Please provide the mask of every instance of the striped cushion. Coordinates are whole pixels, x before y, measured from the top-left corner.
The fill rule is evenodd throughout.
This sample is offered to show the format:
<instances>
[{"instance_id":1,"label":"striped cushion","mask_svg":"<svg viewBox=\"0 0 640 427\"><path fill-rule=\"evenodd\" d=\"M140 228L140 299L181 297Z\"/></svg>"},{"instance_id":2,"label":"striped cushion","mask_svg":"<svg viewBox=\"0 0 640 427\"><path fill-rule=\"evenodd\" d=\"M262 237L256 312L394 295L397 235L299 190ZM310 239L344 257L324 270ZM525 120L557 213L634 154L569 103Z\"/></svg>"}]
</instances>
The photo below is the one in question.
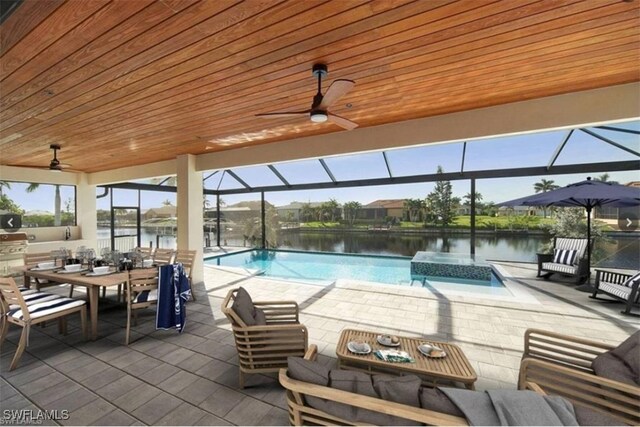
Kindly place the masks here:
<instances>
[{"instance_id":1,"label":"striped cushion","mask_svg":"<svg viewBox=\"0 0 640 427\"><path fill-rule=\"evenodd\" d=\"M576 263L583 258L586 252L587 246L587 239L571 238L557 238L555 242L555 249L577 250Z\"/></svg>"},{"instance_id":2,"label":"striped cushion","mask_svg":"<svg viewBox=\"0 0 640 427\"><path fill-rule=\"evenodd\" d=\"M155 289L148 291L144 291L135 296L133 303L141 303L148 302L157 301L158 297L157 296L157 289Z\"/></svg>"},{"instance_id":3,"label":"striped cushion","mask_svg":"<svg viewBox=\"0 0 640 427\"><path fill-rule=\"evenodd\" d=\"M640 282L640 272L639 272L632 276L623 283L623 287L624 286L631 288L639 282Z\"/></svg>"},{"instance_id":4,"label":"striped cushion","mask_svg":"<svg viewBox=\"0 0 640 427\"><path fill-rule=\"evenodd\" d=\"M38 291L36 289L32 289L25 287L21 287L23 286L19 287L19 290L23 296L35 293Z\"/></svg>"},{"instance_id":5,"label":"striped cushion","mask_svg":"<svg viewBox=\"0 0 640 427\"><path fill-rule=\"evenodd\" d=\"M622 299L627 300L631 292L631 288L618 284L611 283L605 282L600 282L598 289L603 292L614 295Z\"/></svg>"},{"instance_id":6,"label":"striped cushion","mask_svg":"<svg viewBox=\"0 0 640 427\"><path fill-rule=\"evenodd\" d=\"M559 264L570 265L574 265L575 261L578 251L569 249L554 249L554 254L553 263Z\"/></svg>"},{"instance_id":7,"label":"striped cushion","mask_svg":"<svg viewBox=\"0 0 640 427\"><path fill-rule=\"evenodd\" d=\"M60 298L60 296L53 294L41 292L36 292L25 295L23 293L23 298L28 307L29 306L35 304ZM15 304L11 304L9 308L11 310L18 309L19 305Z\"/></svg>"},{"instance_id":8,"label":"striped cushion","mask_svg":"<svg viewBox=\"0 0 640 427\"><path fill-rule=\"evenodd\" d=\"M577 274L578 267L576 266L560 264L548 262L542 264L542 270L551 271L573 275Z\"/></svg>"},{"instance_id":9,"label":"striped cushion","mask_svg":"<svg viewBox=\"0 0 640 427\"><path fill-rule=\"evenodd\" d=\"M33 319L64 311L72 308L81 306L85 304L85 301L61 297L59 297L48 301L35 303L27 306L30 317ZM24 315L21 308L16 308L8 311L7 315L20 320L24 319Z\"/></svg>"}]
</instances>

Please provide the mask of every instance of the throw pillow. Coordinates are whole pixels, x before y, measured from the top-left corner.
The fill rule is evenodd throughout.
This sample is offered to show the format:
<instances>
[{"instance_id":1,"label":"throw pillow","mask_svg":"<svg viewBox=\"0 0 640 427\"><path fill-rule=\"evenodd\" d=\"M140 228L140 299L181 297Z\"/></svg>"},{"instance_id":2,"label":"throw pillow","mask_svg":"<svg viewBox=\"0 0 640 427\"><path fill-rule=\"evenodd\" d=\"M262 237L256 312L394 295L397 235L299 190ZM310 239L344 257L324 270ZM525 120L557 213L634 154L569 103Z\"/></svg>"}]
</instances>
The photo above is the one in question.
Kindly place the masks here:
<instances>
[{"instance_id":1,"label":"throw pillow","mask_svg":"<svg viewBox=\"0 0 640 427\"><path fill-rule=\"evenodd\" d=\"M640 282L640 272L639 272L632 276L623 283L624 286L632 288L636 283Z\"/></svg>"},{"instance_id":2,"label":"throw pillow","mask_svg":"<svg viewBox=\"0 0 640 427\"><path fill-rule=\"evenodd\" d=\"M244 288L240 287L237 292L233 303L231 307L232 309L241 319L247 326L252 326L256 325L255 316L255 308L251 298L247 291Z\"/></svg>"},{"instance_id":3,"label":"throw pillow","mask_svg":"<svg viewBox=\"0 0 640 427\"><path fill-rule=\"evenodd\" d=\"M577 255L578 251L576 250L554 249L554 256L553 263L568 265L574 265Z\"/></svg>"},{"instance_id":4,"label":"throw pillow","mask_svg":"<svg viewBox=\"0 0 640 427\"><path fill-rule=\"evenodd\" d=\"M609 352L624 362L633 373L637 384L640 384L640 331L637 331L633 334L614 349Z\"/></svg>"}]
</instances>

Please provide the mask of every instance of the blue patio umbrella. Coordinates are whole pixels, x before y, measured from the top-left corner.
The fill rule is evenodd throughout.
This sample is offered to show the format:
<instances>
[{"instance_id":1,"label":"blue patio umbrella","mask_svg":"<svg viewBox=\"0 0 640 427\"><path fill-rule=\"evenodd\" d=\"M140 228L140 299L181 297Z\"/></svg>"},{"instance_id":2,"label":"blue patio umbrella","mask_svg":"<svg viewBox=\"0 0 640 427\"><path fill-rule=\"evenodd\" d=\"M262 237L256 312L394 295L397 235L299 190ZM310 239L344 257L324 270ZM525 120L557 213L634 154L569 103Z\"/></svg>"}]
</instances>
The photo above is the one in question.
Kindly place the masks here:
<instances>
[{"instance_id":1,"label":"blue patio umbrella","mask_svg":"<svg viewBox=\"0 0 640 427\"><path fill-rule=\"evenodd\" d=\"M615 183L591 180L589 176L587 180L575 183L553 190L500 203L496 206L539 206L548 207L552 206L567 207L584 207L587 212L587 241L591 243L591 212L593 208L602 206L617 207L627 207L640 205L640 188L620 185ZM587 244L587 261L590 268L591 252L591 245Z\"/></svg>"}]
</instances>

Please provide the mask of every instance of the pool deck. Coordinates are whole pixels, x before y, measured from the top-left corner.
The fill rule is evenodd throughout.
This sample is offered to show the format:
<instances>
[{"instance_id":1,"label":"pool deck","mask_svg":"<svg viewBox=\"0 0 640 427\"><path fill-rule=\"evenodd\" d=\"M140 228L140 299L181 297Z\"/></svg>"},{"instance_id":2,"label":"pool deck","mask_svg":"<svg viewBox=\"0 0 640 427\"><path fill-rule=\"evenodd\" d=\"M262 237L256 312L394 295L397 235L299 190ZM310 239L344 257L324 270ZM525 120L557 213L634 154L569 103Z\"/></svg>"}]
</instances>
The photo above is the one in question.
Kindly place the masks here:
<instances>
[{"instance_id":1,"label":"pool deck","mask_svg":"<svg viewBox=\"0 0 640 427\"><path fill-rule=\"evenodd\" d=\"M288 424L284 393L273 377L259 375L249 376L246 389L240 390L237 384L237 358L229 325L219 308L228 289L243 285L256 300L294 299L300 305L302 322L308 327L311 343L318 345L322 363L334 364L336 344L342 328L356 328L454 342L463 349L478 374L477 388L515 388L525 329L534 327L617 344L640 327L640 319L621 315L622 304L589 299L588 294L576 291L570 283L547 282L535 278L536 268L533 264L501 263L500 267L529 298L525 301L433 291L417 287L405 287L341 280L328 285L303 284L254 276L239 269L205 267L205 284L195 286L197 301L188 303L188 322L184 334L154 330L153 314L142 315L133 335L136 340L130 347L123 346L125 314L120 306L106 307L100 314L100 338L94 342L82 342L76 319L70 319L68 336L58 336L55 323L33 330L31 342L17 370L7 372L19 335L19 328L12 327L0 356L0 389L3 409L68 409L71 417L59 424L73 424L278 425ZM65 294L67 288L47 288Z\"/></svg>"}]
</instances>

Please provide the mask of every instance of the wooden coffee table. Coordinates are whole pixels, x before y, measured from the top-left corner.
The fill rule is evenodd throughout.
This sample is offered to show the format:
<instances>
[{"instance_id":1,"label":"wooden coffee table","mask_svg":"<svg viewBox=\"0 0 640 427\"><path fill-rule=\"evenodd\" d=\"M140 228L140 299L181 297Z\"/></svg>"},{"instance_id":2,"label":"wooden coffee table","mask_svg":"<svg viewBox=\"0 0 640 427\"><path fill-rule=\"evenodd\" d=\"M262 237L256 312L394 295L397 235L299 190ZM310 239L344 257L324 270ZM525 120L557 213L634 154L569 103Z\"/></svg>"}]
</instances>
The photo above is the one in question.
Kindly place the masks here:
<instances>
[{"instance_id":1,"label":"wooden coffee table","mask_svg":"<svg viewBox=\"0 0 640 427\"><path fill-rule=\"evenodd\" d=\"M346 369L356 369L368 372L382 372L398 374L409 373L418 375L434 385L441 383L462 383L466 388L474 390L474 383L477 379L476 373L461 349L456 345L447 343L418 338L411 338L399 336L400 346L394 348L406 352L416 361L412 363L395 363L382 361L373 354L377 349L394 349L379 344L376 338L381 333L363 331L351 329L345 329L341 333L336 352L338 359L338 367ZM426 343L433 344L443 349L447 353L446 357L438 359L425 356L418 350L418 346ZM359 355L352 353L346 348L349 341L362 341L368 343L372 348L372 352L366 355Z\"/></svg>"}]
</instances>

